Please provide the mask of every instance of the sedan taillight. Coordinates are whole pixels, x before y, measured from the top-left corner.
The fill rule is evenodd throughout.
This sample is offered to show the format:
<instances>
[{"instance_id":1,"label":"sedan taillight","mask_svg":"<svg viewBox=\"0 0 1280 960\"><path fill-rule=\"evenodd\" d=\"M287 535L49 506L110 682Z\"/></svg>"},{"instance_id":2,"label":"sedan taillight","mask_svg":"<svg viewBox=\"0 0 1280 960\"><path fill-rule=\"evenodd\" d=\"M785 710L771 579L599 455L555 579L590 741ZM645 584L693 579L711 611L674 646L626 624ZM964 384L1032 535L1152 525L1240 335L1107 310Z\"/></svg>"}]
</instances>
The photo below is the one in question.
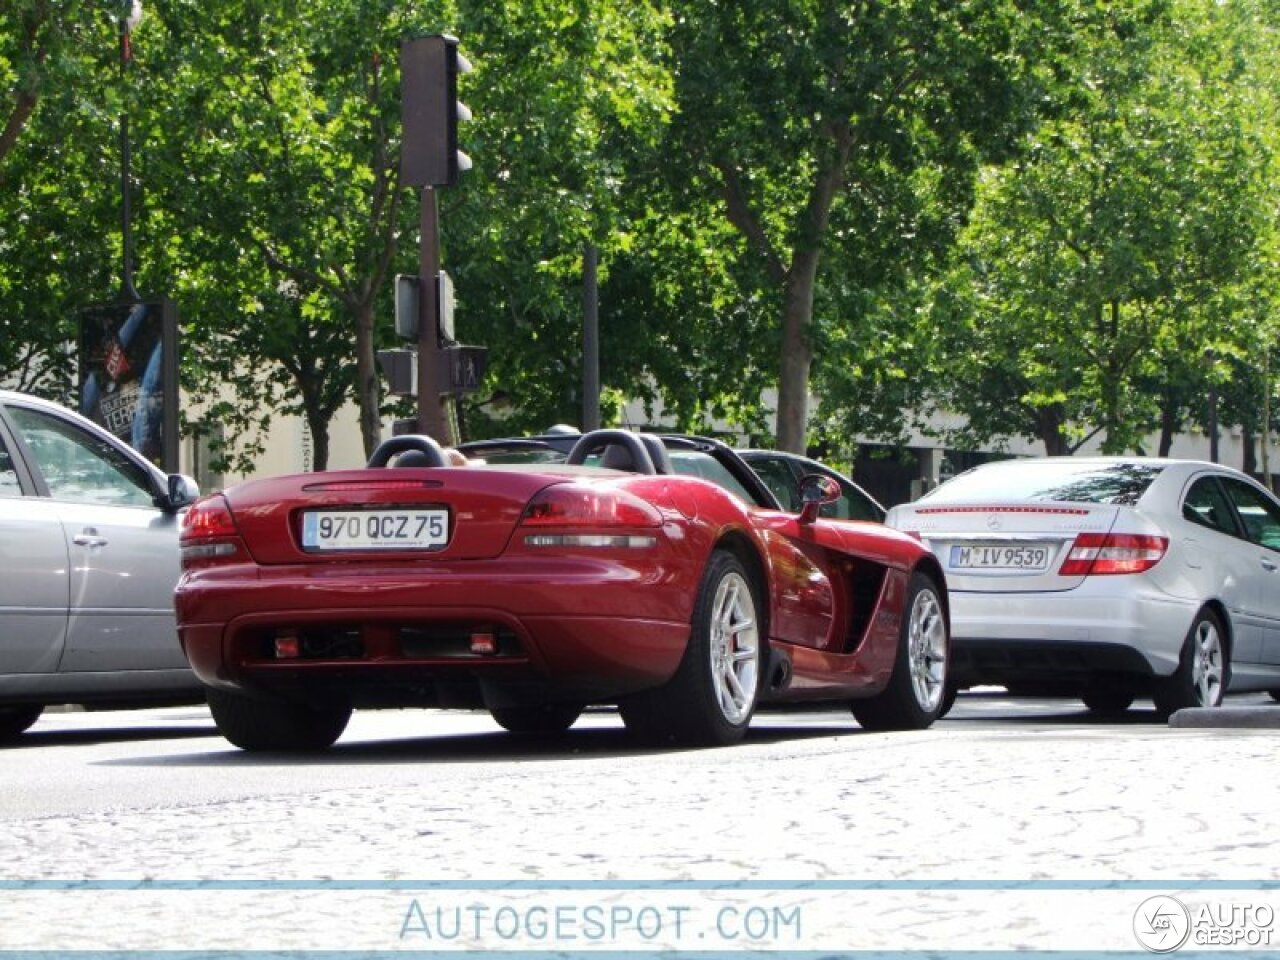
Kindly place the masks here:
<instances>
[{"instance_id":1,"label":"sedan taillight","mask_svg":"<svg viewBox=\"0 0 1280 960\"><path fill-rule=\"evenodd\" d=\"M182 567L185 570L238 560L244 557L245 549L228 503L223 496L215 494L200 499L185 513L179 538L180 542Z\"/></svg>"},{"instance_id":2,"label":"sedan taillight","mask_svg":"<svg viewBox=\"0 0 1280 960\"><path fill-rule=\"evenodd\" d=\"M1142 573L1154 567L1166 554L1169 542L1167 537L1149 535L1081 533L1077 536L1059 572L1063 576L1109 575Z\"/></svg>"}]
</instances>

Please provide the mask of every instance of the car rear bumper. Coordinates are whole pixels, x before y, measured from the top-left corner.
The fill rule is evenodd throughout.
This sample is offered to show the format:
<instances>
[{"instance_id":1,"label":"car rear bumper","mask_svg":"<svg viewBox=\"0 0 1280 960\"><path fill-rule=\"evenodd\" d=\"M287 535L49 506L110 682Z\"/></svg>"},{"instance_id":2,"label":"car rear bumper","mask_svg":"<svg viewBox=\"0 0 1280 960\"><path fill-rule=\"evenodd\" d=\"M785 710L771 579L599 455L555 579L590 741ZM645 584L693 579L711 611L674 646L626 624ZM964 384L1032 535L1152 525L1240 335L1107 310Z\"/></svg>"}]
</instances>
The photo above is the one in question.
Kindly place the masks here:
<instances>
[{"instance_id":1,"label":"car rear bumper","mask_svg":"<svg viewBox=\"0 0 1280 960\"><path fill-rule=\"evenodd\" d=\"M270 570L213 571L181 581L176 596L180 641L197 676L208 685L320 699L343 699L355 706L495 706L552 699L606 700L662 684L676 671L688 642L687 591L663 581L644 583L652 574L610 563L571 564L551 560L536 570L506 564L500 571L488 564L458 565L431 575L361 571L357 574L302 569ZM494 645L492 652L478 650L476 643Z\"/></svg>"},{"instance_id":2,"label":"car rear bumper","mask_svg":"<svg viewBox=\"0 0 1280 960\"><path fill-rule=\"evenodd\" d=\"M1064 677L1071 681L1099 673L1122 673L1144 676L1167 676L1176 669L1183 642L1199 606L1195 601L1178 599L1146 587L1135 589L1132 581L1122 586L1111 578L1094 578L1072 591L1005 594L951 593L951 618L955 656L953 674L960 683L1003 683Z\"/></svg>"}]
</instances>

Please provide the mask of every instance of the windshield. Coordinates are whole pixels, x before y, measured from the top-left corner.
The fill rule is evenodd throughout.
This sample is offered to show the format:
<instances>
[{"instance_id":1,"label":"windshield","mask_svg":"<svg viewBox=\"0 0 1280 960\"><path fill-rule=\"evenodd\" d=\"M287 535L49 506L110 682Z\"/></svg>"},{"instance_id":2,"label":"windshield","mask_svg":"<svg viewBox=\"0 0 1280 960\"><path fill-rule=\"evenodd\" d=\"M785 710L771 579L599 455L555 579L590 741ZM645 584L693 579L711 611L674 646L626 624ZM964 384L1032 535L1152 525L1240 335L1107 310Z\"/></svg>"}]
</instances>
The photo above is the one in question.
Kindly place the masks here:
<instances>
[{"instance_id":1,"label":"windshield","mask_svg":"<svg viewBox=\"0 0 1280 960\"><path fill-rule=\"evenodd\" d=\"M1099 463L1082 463L1063 458L1051 461L1004 461L982 466L958 476L944 484L926 498L931 503L968 501L997 502L1024 500L1124 505L1134 505L1162 469L1160 465L1133 462Z\"/></svg>"}]
</instances>

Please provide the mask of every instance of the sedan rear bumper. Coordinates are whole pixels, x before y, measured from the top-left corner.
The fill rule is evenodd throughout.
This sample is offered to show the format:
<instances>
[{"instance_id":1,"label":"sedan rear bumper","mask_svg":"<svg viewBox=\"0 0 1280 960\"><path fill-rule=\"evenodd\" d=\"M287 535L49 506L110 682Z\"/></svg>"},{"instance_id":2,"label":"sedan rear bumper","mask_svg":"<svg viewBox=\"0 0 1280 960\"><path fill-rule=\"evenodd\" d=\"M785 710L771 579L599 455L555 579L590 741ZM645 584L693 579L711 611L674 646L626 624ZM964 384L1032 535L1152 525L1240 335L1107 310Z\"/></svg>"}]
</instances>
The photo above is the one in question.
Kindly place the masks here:
<instances>
[{"instance_id":1,"label":"sedan rear bumper","mask_svg":"<svg viewBox=\"0 0 1280 960\"><path fill-rule=\"evenodd\" d=\"M951 617L956 679L962 683L1004 683L1066 676L1080 678L1093 673L1124 673L1142 676L1168 676L1176 669L1183 643L1200 604L1194 601L1179 599L1146 587L1137 588L1131 579L1121 587L1115 578L1092 578L1072 591L989 594L956 591L951 594Z\"/></svg>"}]
</instances>

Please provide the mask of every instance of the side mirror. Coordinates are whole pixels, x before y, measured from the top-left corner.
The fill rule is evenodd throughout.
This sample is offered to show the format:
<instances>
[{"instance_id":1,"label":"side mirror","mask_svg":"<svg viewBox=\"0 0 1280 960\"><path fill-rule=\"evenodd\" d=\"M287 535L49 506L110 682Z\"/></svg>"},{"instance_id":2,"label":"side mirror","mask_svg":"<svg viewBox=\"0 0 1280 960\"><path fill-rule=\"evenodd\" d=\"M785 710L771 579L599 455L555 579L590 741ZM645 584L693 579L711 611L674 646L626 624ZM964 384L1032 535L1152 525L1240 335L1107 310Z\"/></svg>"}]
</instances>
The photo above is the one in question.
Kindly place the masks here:
<instances>
[{"instance_id":1,"label":"side mirror","mask_svg":"<svg viewBox=\"0 0 1280 960\"><path fill-rule=\"evenodd\" d=\"M192 478L186 475L172 474L167 477L166 491L157 500L157 505L163 510L170 512L175 512L193 503L200 495L198 486Z\"/></svg>"},{"instance_id":2,"label":"side mirror","mask_svg":"<svg viewBox=\"0 0 1280 960\"><path fill-rule=\"evenodd\" d=\"M818 519L822 506L838 501L841 495L841 488L835 480L822 474L808 474L800 479L801 508L798 521L805 524L811 524Z\"/></svg>"}]
</instances>

